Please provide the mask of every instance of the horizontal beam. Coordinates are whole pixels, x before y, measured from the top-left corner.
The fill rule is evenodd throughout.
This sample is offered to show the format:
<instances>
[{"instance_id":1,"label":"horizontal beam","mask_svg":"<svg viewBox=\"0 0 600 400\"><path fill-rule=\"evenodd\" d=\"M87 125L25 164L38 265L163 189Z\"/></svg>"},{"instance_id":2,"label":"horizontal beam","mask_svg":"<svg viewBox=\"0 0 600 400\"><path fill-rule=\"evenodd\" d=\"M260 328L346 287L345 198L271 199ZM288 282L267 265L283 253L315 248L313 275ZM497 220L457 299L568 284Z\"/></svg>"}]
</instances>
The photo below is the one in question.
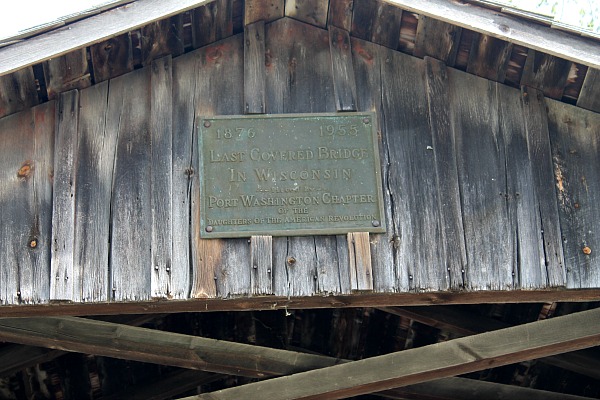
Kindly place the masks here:
<instances>
[{"instance_id":1,"label":"horizontal beam","mask_svg":"<svg viewBox=\"0 0 600 400\"><path fill-rule=\"evenodd\" d=\"M307 309L404 306L470 304L569 302L582 302L597 301L600 296L600 289L584 289L580 290L529 290L505 291L439 292L403 293L355 293L350 295L290 297L270 296L241 297L232 299L212 298L205 298L171 301L160 300L137 302L85 303L77 303L55 302L48 304L0 306L3 317L64 316L77 316L166 313L227 311Z\"/></svg>"},{"instance_id":2,"label":"horizontal beam","mask_svg":"<svg viewBox=\"0 0 600 400\"><path fill-rule=\"evenodd\" d=\"M0 340L22 344L83 353L159 364L226 374L260 378L264 377L290 374L311 369L315 369L336 364L337 360L327 357L286 351L244 344L173 333L106 322L73 317L41 317L37 318L0 318Z\"/></svg>"},{"instance_id":3,"label":"horizontal beam","mask_svg":"<svg viewBox=\"0 0 600 400\"><path fill-rule=\"evenodd\" d=\"M175 15L209 2L209 0L146 0L137 1L73 23L63 27L0 49L0 76L10 73L15 71L64 54L74 50L92 45L123 33L129 32L155 21Z\"/></svg>"},{"instance_id":4,"label":"horizontal beam","mask_svg":"<svg viewBox=\"0 0 600 400\"><path fill-rule=\"evenodd\" d=\"M186 398L186 400L206 399L218 400L260 397L273 400L294 399L335 399L360 395L467 373L594 346L600 344L600 308L472 336L334 366L253 383L206 394Z\"/></svg>"},{"instance_id":5,"label":"horizontal beam","mask_svg":"<svg viewBox=\"0 0 600 400\"><path fill-rule=\"evenodd\" d=\"M600 68L600 42L573 35L562 31L521 19L515 18L497 11L462 2L446 0L385 0L388 2L403 9L453 24L468 29L562 58L596 68Z\"/></svg>"}]
</instances>

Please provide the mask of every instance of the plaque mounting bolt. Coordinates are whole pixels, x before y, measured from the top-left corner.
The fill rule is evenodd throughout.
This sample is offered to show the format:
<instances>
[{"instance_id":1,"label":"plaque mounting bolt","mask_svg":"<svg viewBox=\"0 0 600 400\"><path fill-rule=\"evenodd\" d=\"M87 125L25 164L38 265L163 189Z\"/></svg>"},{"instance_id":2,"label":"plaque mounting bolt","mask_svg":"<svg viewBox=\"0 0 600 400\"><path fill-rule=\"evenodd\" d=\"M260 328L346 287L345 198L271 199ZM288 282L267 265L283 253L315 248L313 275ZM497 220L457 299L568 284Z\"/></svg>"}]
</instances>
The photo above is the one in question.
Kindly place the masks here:
<instances>
[{"instance_id":1,"label":"plaque mounting bolt","mask_svg":"<svg viewBox=\"0 0 600 400\"><path fill-rule=\"evenodd\" d=\"M209 128L211 126L211 122L209 121L205 121L203 125L204 125L205 128Z\"/></svg>"},{"instance_id":2,"label":"plaque mounting bolt","mask_svg":"<svg viewBox=\"0 0 600 400\"><path fill-rule=\"evenodd\" d=\"M376 220L373 220L372 223L373 227L379 227L380 225L380 221Z\"/></svg>"},{"instance_id":3,"label":"plaque mounting bolt","mask_svg":"<svg viewBox=\"0 0 600 400\"><path fill-rule=\"evenodd\" d=\"M206 232L211 233L209 232L213 232L213 226L209 226L211 225L208 226L205 228Z\"/></svg>"},{"instance_id":4,"label":"plaque mounting bolt","mask_svg":"<svg viewBox=\"0 0 600 400\"><path fill-rule=\"evenodd\" d=\"M370 123L370 118L366 117L364 118L363 119L363 123L367 124Z\"/></svg>"}]
</instances>

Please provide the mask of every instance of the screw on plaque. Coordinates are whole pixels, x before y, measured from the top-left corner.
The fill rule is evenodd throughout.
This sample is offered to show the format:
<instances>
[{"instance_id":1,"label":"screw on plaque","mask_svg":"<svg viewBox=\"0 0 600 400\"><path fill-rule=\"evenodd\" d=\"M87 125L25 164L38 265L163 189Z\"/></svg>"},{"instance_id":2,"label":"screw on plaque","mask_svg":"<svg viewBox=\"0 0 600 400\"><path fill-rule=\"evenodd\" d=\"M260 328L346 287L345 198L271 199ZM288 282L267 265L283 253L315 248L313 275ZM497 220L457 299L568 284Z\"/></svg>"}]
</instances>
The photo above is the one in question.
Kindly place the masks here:
<instances>
[{"instance_id":1,"label":"screw on plaque","mask_svg":"<svg viewBox=\"0 0 600 400\"><path fill-rule=\"evenodd\" d=\"M366 117L364 118L363 119L363 123L367 124L370 123L370 118Z\"/></svg>"},{"instance_id":2,"label":"screw on plaque","mask_svg":"<svg viewBox=\"0 0 600 400\"><path fill-rule=\"evenodd\" d=\"M376 220L373 220L372 223L373 227L379 227L380 225L380 221Z\"/></svg>"},{"instance_id":3,"label":"screw on plaque","mask_svg":"<svg viewBox=\"0 0 600 400\"><path fill-rule=\"evenodd\" d=\"M211 233L209 232L213 232L213 226L209 226L211 225L208 226L205 228L206 232Z\"/></svg>"},{"instance_id":4,"label":"screw on plaque","mask_svg":"<svg viewBox=\"0 0 600 400\"><path fill-rule=\"evenodd\" d=\"M203 125L205 126L203 127L209 128L211 126L211 122L209 121L205 121Z\"/></svg>"}]
</instances>

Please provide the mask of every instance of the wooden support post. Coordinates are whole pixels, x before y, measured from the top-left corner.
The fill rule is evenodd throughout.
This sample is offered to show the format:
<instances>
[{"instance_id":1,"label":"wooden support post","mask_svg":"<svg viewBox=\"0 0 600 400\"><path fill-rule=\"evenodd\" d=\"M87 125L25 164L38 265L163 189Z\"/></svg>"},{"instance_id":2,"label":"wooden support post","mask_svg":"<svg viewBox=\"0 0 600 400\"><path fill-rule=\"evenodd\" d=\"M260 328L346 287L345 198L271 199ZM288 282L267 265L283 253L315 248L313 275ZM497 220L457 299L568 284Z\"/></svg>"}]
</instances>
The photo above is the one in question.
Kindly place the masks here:
<instances>
[{"instance_id":1,"label":"wooden support post","mask_svg":"<svg viewBox=\"0 0 600 400\"><path fill-rule=\"evenodd\" d=\"M273 257L272 242L272 236L252 236L250 240L251 250L250 249L251 259L251 283L252 295L269 295L274 293L273 288L273 265L272 261Z\"/></svg>"},{"instance_id":2,"label":"wooden support post","mask_svg":"<svg viewBox=\"0 0 600 400\"><path fill-rule=\"evenodd\" d=\"M329 26L329 40L332 64L332 68L336 105L337 111L356 111L357 107L356 94L356 86L354 70L352 60L352 55L350 37L348 31L333 26Z\"/></svg>"},{"instance_id":3,"label":"wooden support post","mask_svg":"<svg viewBox=\"0 0 600 400\"><path fill-rule=\"evenodd\" d=\"M369 232L355 232L348 234L348 242L349 256L350 272L351 288L354 290L364 291L373 290L373 282L371 260L371 256L369 236Z\"/></svg>"},{"instance_id":4,"label":"wooden support post","mask_svg":"<svg viewBox=\"0 0 600 400\"><path fill-rule=\"evenodd\" d=\"M244 31L244 98L245 106L244 110L246 114L262 114L266 112L265 97L265 82L266 78L265 67L265 32L264 21L259 21L245 26Z\"/></svg>"},{"instance_id":5,"label":"wooden support post","mask_svg":"<svg viewBox=\"0 0 600 400\"><path fill-rule=\"evenodd\" d=\"M278 399L335 399L356 396L475 371L519 362L531 359L600 345L600 308L574 314L535 322L514 327L398 352L320 369L248 384L207 394L189 397L185 400L202 399L221 400L253 397L259 393L261 398Z\"/></svg>"}]
</instances>

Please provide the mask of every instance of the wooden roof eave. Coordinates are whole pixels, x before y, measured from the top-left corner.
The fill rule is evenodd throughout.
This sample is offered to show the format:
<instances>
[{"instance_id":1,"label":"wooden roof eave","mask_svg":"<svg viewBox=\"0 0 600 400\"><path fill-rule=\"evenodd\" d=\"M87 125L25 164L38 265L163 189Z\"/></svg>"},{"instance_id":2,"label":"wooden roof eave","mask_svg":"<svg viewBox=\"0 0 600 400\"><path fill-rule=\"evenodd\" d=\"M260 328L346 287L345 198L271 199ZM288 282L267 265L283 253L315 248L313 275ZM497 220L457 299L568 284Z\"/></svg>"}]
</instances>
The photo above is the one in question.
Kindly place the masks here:
<instances>
[{"instance_id":1,"label":"wooden roof eave","mask_svg":"<svg viewBox=\"0 0 600 400\"><path fill-rule=\"evenodd\" d=\"M210 2L209 0L144 0L131 3L76 22L0 49L0 76L102 41L133 30L158 20L178 14ZM600 68L600 45L593 40L503 14L493 9L489 9L472 4L461 4L445 0L385 0L390 4L403 9L440 20L527 47L595 68Z\"/></svg>"}]
</instances>

